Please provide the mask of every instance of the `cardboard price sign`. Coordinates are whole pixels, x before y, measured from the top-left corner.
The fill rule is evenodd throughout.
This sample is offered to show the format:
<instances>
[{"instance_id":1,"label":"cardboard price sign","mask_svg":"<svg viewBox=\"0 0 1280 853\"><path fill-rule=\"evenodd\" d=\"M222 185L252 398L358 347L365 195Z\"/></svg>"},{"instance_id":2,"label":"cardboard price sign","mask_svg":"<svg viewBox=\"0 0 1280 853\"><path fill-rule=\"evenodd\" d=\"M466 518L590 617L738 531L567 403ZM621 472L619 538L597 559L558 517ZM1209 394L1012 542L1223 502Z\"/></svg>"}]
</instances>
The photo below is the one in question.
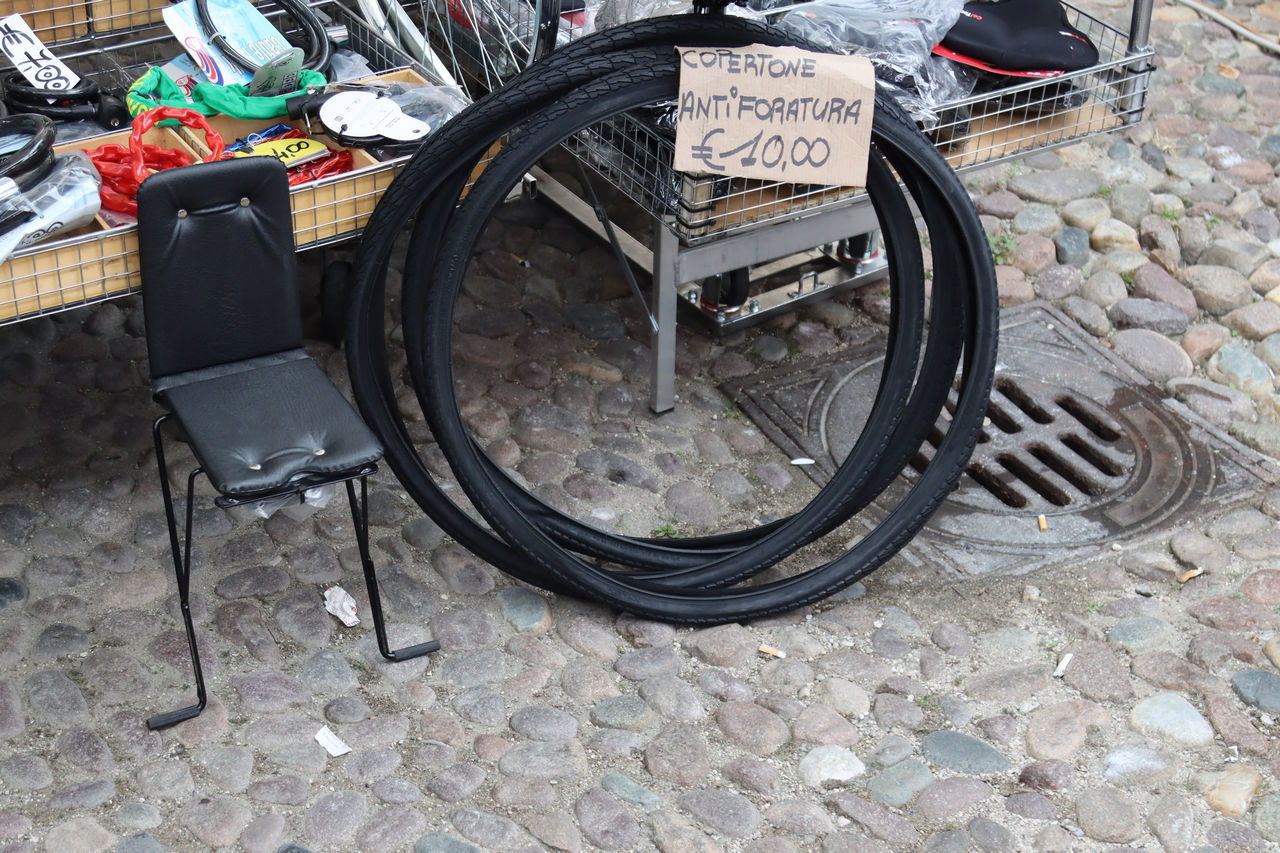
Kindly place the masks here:
<instances>
[{"instance_id":1,"label":"cardboard price sign","mask_svg":"<svg viewBox=\"0 0 1280 853\"><path fill-rule=\"evenodd\" d=\"M865 187L875 91L872 62L863 57L813 53L796 48L752 45L739 48L676 47L680 61L680 86L674 167L680 171L790 182Z\"/></svg>"}]
</instances>

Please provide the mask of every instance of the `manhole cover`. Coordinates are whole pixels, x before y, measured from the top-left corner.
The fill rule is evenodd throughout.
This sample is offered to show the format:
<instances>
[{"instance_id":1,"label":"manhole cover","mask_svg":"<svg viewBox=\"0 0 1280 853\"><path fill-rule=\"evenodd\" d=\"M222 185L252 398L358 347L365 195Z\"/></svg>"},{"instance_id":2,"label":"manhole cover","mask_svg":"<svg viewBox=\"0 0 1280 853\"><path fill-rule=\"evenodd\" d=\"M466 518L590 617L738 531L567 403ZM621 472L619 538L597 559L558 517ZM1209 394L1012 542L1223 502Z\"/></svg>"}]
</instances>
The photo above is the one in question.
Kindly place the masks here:
<instances>
[{"instance_id":1,"label":"manhole cover","mask_svg":"<svg viewBox=\"0 0 1280 853\"><path fill-rule=\"evenodd\" d=\"M976 451L958 487L904 554L973 573L1021 572L1067 559L1080 560L1113 543L1134 542L1161 526L1176 524L1206 506L1219 510L1280 480L1280 466L1238 443L1176 401L1159 395L1147 381L1046 303L1035 303L1002 312L999 362L987 420ZM858 435L879 377L883 342L875 341L830 365L789 368L730 390L745 411L787 452L816 459L806 471L824 483ZM916 477L910 468L867 515L874 523ZM912 463L918 468L926 462L931 449L927 445ZM1046 530L1039 530L1040 515L1046 518Z\"/></svg>"}]
</instances>

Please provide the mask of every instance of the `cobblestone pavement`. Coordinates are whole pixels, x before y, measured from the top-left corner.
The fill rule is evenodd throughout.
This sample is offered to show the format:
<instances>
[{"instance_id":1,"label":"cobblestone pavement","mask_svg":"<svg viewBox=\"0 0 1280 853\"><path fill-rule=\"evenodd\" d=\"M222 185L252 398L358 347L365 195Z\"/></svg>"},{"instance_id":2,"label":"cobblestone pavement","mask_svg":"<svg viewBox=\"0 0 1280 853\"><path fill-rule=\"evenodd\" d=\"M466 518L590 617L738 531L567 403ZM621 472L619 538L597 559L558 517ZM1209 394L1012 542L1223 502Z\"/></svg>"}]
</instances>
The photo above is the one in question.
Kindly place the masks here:
<instances>
[{"instance_id":1,"label":"cobblestone pavement","mask_svg":"<svg viewBox=\"0 0 1280 853\"><path fill-rule=\"evenodd\" d=\"M366 603L344 505L263 520L214 508L206 491L195 508L194 604L213 701L202 717L157 734L142 719L189 701L191 674L176 607L149 434L150 403L139 301L128 298L0 329L0 838L0 853L236 849L263 851L663 850L674 851L1074 850L1263 851L1280 843L1280 637L1280 491L1091 561L1020 577L956 577L897 559L828 602L767 621L702 630L671 627L523 588L448 542L384 472L371 492L374 546L396 641L437 636L441 653L394 666L380 662L367 626L346 629L322 611L319 591L337 581ZM1143 126L967 177L998 249L1004 303L1048 298L1189 407L1257 449L1280 457L1280 409L1273 376L1280 363L1280 62L1178 6L1159 6L1152 32L1161 58ZM514 206L496 238L532 262L471 282L470 299L518 280L552 300L556 334L532 337L521 314L467 327L464 408L492 454L549 499L613 525L699 530L798 507L812 488L715 389L717 381L841 346L847 327L878 315L878 291L807 309L753 332L715 342L696 330L682 336L677 412L654 420L643 411L643 331L617 282L594 279L597 246L551 213ZM1233 2L1225 9L1264 33L1280 32L1280 3ZM332 759L312 737L327 724L353 751ZM344 383L342 354L316 343L314 353ZM634 483L597 458L604 449L631 463ZM1128 11L1109 1L1085 7L1125 25ZM580 307L591 289L619 298Z\"/></svg>"}]
</instances>

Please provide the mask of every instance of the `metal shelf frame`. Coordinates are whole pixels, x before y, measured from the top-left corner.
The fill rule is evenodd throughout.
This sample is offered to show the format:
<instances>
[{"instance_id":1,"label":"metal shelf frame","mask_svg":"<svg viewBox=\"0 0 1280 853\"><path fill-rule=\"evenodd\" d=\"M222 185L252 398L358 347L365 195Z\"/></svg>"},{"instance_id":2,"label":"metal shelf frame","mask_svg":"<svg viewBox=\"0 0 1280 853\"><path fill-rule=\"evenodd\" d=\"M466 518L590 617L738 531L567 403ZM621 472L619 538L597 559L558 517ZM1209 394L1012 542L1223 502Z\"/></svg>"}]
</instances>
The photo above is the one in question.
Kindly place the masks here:
<instances>
[{"instance_id":1,"label":"metal shelf frame","mask_svg":"<svg viewBox=\"0 0 1280 853\"><path fill-rule=\"evenodd\" d=\"M708 277L780 259L877 228L866 194L853 189L741 180L679 173L672 168L673 140L642 119L625 116L609 126L586 131L568 146L584 171L613 185L653 217L655 237L651 249L601 216L593 199L580 198L543 171L526 183L609 243L624 266L632 264L652 274L652 291L647 297L631 282L652 331L651 408L658 413L673 409L675 398L674 366L678 305L697 301L698 283ZM1046 81L1039 79L939 105L939 122L927 132L958 173L1070 144L1100 133L1136 124L1143 114L1153 52L1148 42L1153 0L1133 0L1127 33L1064 2L1071 23L1090 36L1100 52L1095 66ZM715 333L759 322L764 304L771 309L823 298L886 274L884 262L860 264L830 284L818 283L759 295L755 309L730 317L693 308ZM483 61L484 51L459 47L456 34L429 32L442 18L425 12L426 4L444 0L401 0L409 11L416 11L435 42L447 46L454 64ZM481 5L489 17L502 14L500 0L454 0ZM469 73L474 79L503 80L503 68L482 68ZM567 23L562 26L560 44L579 35Z\"/></svg>"},{"instance_id":2,"label":"metal shelf frame","mask_svg":"<svg viewBox=\"0 0 1280 853\"><path fill-rule=\"evenodd\" d=\"M0 264L0 325L87 305L135 292L140 286L135 225L120 225L64 236L19 249ZM160 64L183 51L159 16L168 0L9 0L0 4L21 14L56 55L84 77L115 88L126 86L153 64ZM358 168L353 171L290 188L297 251L357 238L381 195L409 157L405 155ZM312 2L334 38L364 56L376 73L409 69L424 79L441 81L365 24L360 17L336 0ZM287 32L282 9L264 0L260 9ZM91 137L84 138L85 148L99 144Z\"/></svg>"}]
</instances>

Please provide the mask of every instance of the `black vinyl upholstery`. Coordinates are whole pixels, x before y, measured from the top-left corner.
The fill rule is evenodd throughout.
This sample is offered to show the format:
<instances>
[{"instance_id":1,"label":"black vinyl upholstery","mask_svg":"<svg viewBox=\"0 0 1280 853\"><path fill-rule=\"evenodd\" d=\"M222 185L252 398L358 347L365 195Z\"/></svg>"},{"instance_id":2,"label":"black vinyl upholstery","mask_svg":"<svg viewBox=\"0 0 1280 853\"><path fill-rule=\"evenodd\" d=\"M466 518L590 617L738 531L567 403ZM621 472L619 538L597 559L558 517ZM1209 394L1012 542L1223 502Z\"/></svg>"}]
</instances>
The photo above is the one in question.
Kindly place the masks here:
<instances>
[{"instance_id":1,"label":"black vinyl upholstery","mask_svg":"<svg viewBox=\"0 0 1280 853\"><path fill-rule=\"evenodd\" d=\"M142 183L138 193L139 219L139 249L152 377L163 376L301 347L302 339L288 185L282 165L254 156L157 172Z\"/></svg>"},{"instance_id":2,"label":"black vinyl upholstery","mask_svg":"<svg viewBox=\"0 0 1280 853\"><path fill-rule=\"evenodd\" d=\"M176 416L196 456L216 489L224 495L242 497L333 480L379 460L381 445L337 389L303 350L288 185L282 164L270 157L251 157L190 166L159 173L144 181L139 191L139 251L152 385L157 397Z\"/></svg>"}]
</instances>

